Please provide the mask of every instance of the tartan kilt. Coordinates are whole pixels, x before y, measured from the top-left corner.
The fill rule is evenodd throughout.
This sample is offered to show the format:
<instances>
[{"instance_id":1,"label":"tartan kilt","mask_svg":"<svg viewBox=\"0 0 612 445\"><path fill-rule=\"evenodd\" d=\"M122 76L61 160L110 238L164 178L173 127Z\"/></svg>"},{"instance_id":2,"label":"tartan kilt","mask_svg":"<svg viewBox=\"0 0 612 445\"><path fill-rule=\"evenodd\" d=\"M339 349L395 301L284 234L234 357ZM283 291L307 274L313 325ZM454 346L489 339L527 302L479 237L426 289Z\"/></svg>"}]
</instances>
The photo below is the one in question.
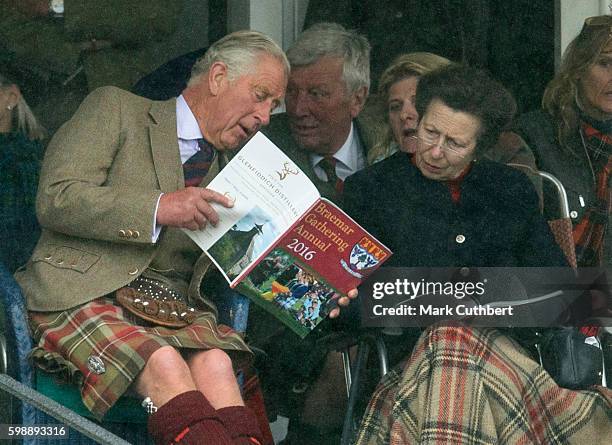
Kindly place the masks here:
<instances>
[{"instance_id":1,"label":"tartan kilt","mask_svg":"<svg viewBox=\"0 0 612 445\"><path fill-rule=\"evenodd\" d=\"M148 359L157 349L169 345L184 351L192 349L205 350L218 348L227 352L233 360L235 368L245 366L251 362L252 353L239 335L227 326L217 324L214 313L206 312L195 319L193 323L180 329L168 328L154 325L138 318L115 303L114 299L105 296L68 310L56 312L29 312L30 324L36 346L31 353L32 362L43 370L54 374L64 381L77 384L80 388L83 402L96 418L100 419L125 392L144 367ZM91 356L95 362L102 363L102 367L91 366Z\"/></svg>"},{"instance_id":2,"label":"tartan kilt","mask_svg":"<svg viewBox=\"0 0 612 445\"><path fill-rule=\"evenodd\" d=\"M370 401L360 426L356 444L492 444L608 444L612 433L612 391L599 385L583 391L570 390L559 387L542 367L537 363L511 338L494 329L477 329L453 326L438 326L427 329L420 338L411 356L383 378Z\"/></svg>"}]
</instances>

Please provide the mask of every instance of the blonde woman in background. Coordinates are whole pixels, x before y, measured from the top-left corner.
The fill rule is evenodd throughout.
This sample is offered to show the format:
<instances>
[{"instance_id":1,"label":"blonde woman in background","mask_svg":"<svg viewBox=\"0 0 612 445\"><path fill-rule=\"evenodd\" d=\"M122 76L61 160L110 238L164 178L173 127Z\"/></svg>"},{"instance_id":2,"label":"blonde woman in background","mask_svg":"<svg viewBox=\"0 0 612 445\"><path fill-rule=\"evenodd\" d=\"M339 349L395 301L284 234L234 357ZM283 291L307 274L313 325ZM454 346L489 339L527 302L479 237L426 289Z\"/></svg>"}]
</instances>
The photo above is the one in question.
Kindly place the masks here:
<instances>
[{"instance_id":1,"label":"blonde woman in background","mask_svg":"<svg viewBox=\"0 0 612 445\"><path fill-rule=\"evenodd\" d=\"M420 76L447 65L451 62L448 59L428 52L415 52L401 55L394 60L381 76L377 93L378 99L377 106L384 117L384 123L381 127L378 140L368 155L369 164L377 162L400 150L414 154L416 147L416 141L415 137L418 120L418 114L414 106L414 102L418 80Z\"/></svg>"},{"instance_id":2,"label":"blonde woman in background","mask_svg":"<svg viewBox=\"0 0 612 445\"><path fill-rule=\"evenodd\" d=\"M14 272L17 267L26 262L39 235L39 230L34 209L34 203L42 154L42 140L45 134L44 129L40 126L21 93L19 86L0 73L0 220L0 259L10 272Z\"/></svg>"}]
</instances>

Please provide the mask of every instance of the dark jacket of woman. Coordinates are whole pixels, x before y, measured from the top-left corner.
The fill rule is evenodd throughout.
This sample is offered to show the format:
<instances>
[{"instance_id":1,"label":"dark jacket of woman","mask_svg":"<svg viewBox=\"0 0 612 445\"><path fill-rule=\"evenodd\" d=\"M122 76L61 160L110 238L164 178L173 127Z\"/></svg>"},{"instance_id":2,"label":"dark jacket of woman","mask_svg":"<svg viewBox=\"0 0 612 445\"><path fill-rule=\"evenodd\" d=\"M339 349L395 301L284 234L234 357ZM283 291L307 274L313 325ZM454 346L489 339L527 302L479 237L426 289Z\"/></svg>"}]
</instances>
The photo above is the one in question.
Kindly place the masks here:
<instances>
[{"instance_id":1,"label":"dark jacket of woman","mask_svg":"<svg viewBox=\"0 0 612 445\"><path fill-rule=\"evenodd\" d=\"M545 112L540 110L523 115L517 121L514 129L527 143L535 154L537 168L552 174L558 178L563 184L567 193L570 215L573 225L580 221L596 199L595 182L584 147L578 133L574 134L570 141L573 153L560 147L558 142L556 128L550 116ZM544 183L544 214L549 219L558 218L560 213L556 191L550 184ZM605 235L604 260L606 265L612 264L612 235L609 229Z\"/></svg>"},{"instance_id":2,"label":"dark jacket of woman","mask_svg":"<svg viewBox=\"0 0 612 445\"><path fill-rule=\"evenodd\" d=\"M451 267L455 266L492 267L567 266L566 261L539 210L538 198L531 183L523 173L504 165L485 160L475 161L460 185L460 201L453 203L447 182L428 180L412 163L408 154L400 152L346 179L344 195L344 210L395 253L385 266L412 267Z\"/></svg>"},{"instance_id":3,"label":"dark jacket of woman","mask_svg":"<svg viewBox=\"0 0 612 445\"><path fill-rule=\"evenodd\" d=\"M18 133L0 134L0 261L4 262L10 272L14 272L16 268L27 261L39 236L40 231L36 217L34 205L37 188L42 150L40 143L30 140Z\"/></svg>"}]
</instances>

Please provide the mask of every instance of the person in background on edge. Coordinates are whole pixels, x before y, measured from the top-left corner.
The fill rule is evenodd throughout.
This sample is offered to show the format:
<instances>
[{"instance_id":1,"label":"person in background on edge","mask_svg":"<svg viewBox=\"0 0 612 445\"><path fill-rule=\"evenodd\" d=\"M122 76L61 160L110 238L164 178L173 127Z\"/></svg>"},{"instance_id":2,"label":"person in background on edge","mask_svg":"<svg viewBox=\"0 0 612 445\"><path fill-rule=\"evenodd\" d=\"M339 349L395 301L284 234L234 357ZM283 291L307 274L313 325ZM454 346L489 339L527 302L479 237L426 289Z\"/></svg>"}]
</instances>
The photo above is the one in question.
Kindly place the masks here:
<instances>
[{"instance_id":1,"label":"person in background on edge","mask_svg":"<svg viewBox=\"0 0 612 445\"><path fill-rule=\"evenodd\" d=\"M26 262L38 238L40 231L34 210L34 204L43 149L41 141L45 138L45 132L30 109L18 86L0 72L0 220L0 259L11 273Z\"/></svg>"},{"instance_id":2,"label":"person in background on edge","mask_svg":"<svg viewBox=\"0 0 612 445\"><path fill-rule=\"evenodd\" d=\"M546 88L542 102L542 109L520 116L513 129L525 139L534 152L538 168L556 176L566 188L573 225L578 265L583 266L612 265L612 250L611 233L607 229L611 202L609 194L609 177L612 161L612 17L605 15L587 19L580 33L567 47L559 71ZM545 188L546 214L551 219L559 216L555 198L549 195L552 190Z\"/></svg>"},{"instance_id":3,"label":"person in background on edge","mask_svg":"<svg viewBox=\"0 0 612 445\"><path fill-rule=\"evenodd\" d=\"M32 106L37 116L52 136L59 127L71 117L87 94L99 87L111 85L127 90L135 81L173 55L171 48L163 43L169 40L175 40L180 23L181 10L185 7L183 0L167 1L159 0L104 1L92 0L0 0L0 66L9 66L23 82L22 89L28 86L37 93L37 103Z\"/></svg>"},{"instance_id":4,"label":"person in background on edge","mask_svg":"<svg viewBox=\"0 0 612 445\"><path fill-rule=\"evenodd\" d=\"M605 15L587 18L581 31L570 43L565 51L559 71L547 86L542 99L542 109L520 116L514 127L514 131L524 138L534 151L538 168L554 175L561 181L566 190L572 225L572 240L575 247L577 267L606 267L612 266L612 235L608 227L612 200L610 196L610 173L612 169L612 16ZM589 310L576 314L576 323L592 316L607 318L612 317L612 299L607 273L602 273L595 281L593 288L585 296ZM608 376L612 374L612 336L602 328L584 327L580 331L587 336L599 333L606 359L606 372ZM557 204L556 190L545 188L545 213L548 219L558 218L561 214Z\"/></svg>"},{"instance_id":5,"label":"person in background on edge","mask_svg":"<svg viewBox=\"0 0 612 445\"><path fill-rule=\"evenodd\" d=\"M58 131L47 148L36 205L43 233L26 267L15 275L26 297L36 347L31 356L38 366L66 369L81 388L83 402L98 419L129 389L144 399L143 405L150 414L148 429L157 444L258 444L263 440L254 414L244 406L233 368L250 362L251 353L241 337L216 321L215 308L199 286L207 284L210 262L197 245L187 237L180 228L197 229L219 222L211 203L232 207L228 198L205 188L227 159L227 153L243 144L269 121L270 114L283 98L290 66L283 52L270 38L258 32L240 31L220 39L196 62L188 85L179 98L157 103L111 86L100 88L88 96L71 120ZM147 318L132 305L120 301L125 292L136 292L144 299L154 299L158 290L193 317L184 317L182 327L166 327L155 322L166 313Z\"/></svg>"},{"instance_id":6,"label":"person in background on edge","mask_svg":"<svg viewBox=\"0 0 612 445\"><path fill-rule=\"evenodd\" d=\"M458 65L451 65L420 77L415 101L420 120L417 129L417 148L413 156L400 152L350 177L345 189L345 209L369 231L394 251L388 266L407 267L508 267L567 266L566 261L540 211L536 193L524 174L510 167L483 159L482 154L495 144L501 132L510 122L516 108L513 98L501 85L479 70ZM533 443L551 443L559 440L577 443L600 443L610 435L608 390L598 387L590 391L574 392L560 388L539 364L505 330L473 327L449 323L433 325L424 331L409 358L384 376L368 405L358 433L356 444L419 443L483 443L488 444ZM510 294L498 298L510 299Z\"/></svg>"}]
</instances>

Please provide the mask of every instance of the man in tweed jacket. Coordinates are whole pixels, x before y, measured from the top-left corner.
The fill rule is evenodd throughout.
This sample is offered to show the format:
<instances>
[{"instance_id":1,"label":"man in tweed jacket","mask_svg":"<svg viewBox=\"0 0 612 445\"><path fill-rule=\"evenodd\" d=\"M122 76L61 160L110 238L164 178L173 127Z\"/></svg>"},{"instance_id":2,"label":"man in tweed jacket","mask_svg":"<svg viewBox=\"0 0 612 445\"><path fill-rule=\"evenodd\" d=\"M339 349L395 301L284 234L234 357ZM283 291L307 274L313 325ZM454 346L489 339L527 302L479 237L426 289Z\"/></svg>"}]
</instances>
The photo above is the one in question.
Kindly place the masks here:
<instances>
[{"instance_id":1,"label":"man in tweed jacket","mask_svg":"<svg viewBox=\"0 0 612 445\"><path fill-rule=\"evenodd\" d=\"M179 98L157 103L113 87L100 88L87 97L73 118L59 130L48 147L42 171L36 207L43 233L29 263L15 275L26 296L34 336L38 344L34 357L44 353L62 363L68 361L80 371L83 402L100 418L129 387L146 400L151 413L158 405L160 409L149 418L149 430L157 443L168 444L179 436L189 443L258 443L262 437L252 414L244 406L227 351L239 358L249 351L238 335L217 326L213 307L200 297L199 286L208 263L201 251L180 229L197 229L217 222L218 216L209 203L232 206L226 197L202 187L215 175L224 153L238 147L268 122L271 110L277 106L284 93L289 67L282 50L265 35L244 30L217 41L195 65L190 82ZM140 277L159 280L198 305L202 313L191 324L181 329L164 328L139 321L117 305L113 292ZM182 165L205 144L213 147L214 159L200 187L185 187Z\"/></svg>"}]
</instances>

